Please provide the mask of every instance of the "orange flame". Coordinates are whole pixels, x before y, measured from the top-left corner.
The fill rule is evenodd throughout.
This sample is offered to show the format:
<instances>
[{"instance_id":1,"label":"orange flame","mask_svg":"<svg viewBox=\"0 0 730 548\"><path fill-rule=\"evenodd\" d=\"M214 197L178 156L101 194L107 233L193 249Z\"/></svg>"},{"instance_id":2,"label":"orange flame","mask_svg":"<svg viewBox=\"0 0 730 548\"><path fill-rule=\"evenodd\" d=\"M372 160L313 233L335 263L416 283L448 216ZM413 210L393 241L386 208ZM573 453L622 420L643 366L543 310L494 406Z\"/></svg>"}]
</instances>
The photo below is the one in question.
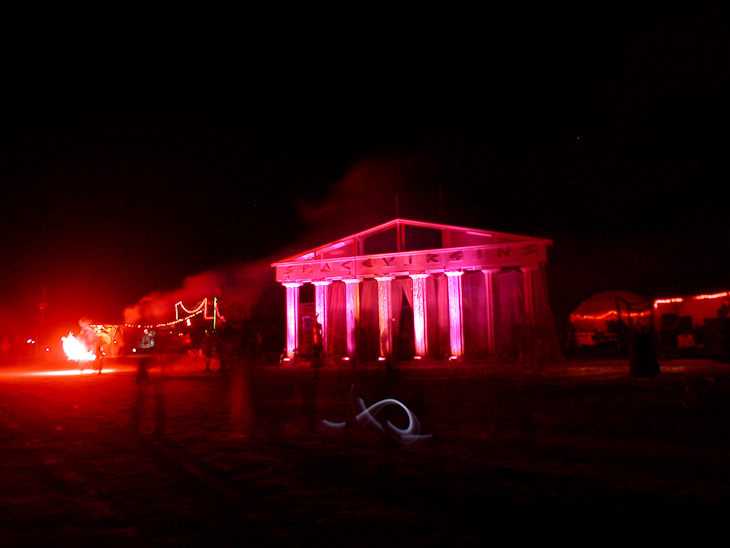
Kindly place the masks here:
<instances>
[{"instance_id":1,"label":"orange flame","mask_svg":"<svg viewBox=\"0 0 730 548\"><path fill-rule=\"evenodd\" d=\"M68 337L62 337L63 348L69 360L78 361L93 361L97 358L94 353L88 349L84 342L75 338L71 332Z\"/></svg>"}]
</instances>

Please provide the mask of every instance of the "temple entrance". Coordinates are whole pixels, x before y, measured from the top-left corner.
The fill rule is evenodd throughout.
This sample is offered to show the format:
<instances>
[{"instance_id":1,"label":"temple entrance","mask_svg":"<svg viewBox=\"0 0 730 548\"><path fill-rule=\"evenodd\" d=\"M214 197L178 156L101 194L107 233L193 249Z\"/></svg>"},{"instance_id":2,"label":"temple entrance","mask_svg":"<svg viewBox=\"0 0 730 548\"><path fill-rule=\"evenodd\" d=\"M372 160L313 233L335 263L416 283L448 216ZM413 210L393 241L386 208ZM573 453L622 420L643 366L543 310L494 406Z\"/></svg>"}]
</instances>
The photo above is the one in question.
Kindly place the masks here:
<instances>
[{"instance_id":1,"label":"temple entrance","mask_svg":"<svg viewBox=\"0 0 730 548\"><path fill-rule=\"evenodd\" d=\"M400 361L408 361L412 360L415 354L414 325L413 309L405 295L401 294L398 328L394 334L394 350L395 358Z\"/></svg>"},{"instance_id":2,"label":"temple entrance","mask_svg":"<svg viewBox=\"0 0 730 548\"><path fill-rule=\"evenodd\" d=\"M487 315L485 311L487 305L485 287L485 277L481 271L465 272L462 278L462 304L464 339L464 345L466 354L474 358L486 358L489 354L488 340L485 334L487 330Z\"/></svg>"},{"instance_id":3,"label":"temple entrance","mask_svg":"<svg viewBox=\"0 0 730 548\"><path fill-rule=\"evenodd\" d=\"M555 356L556 340L548 301L544 267L550 240L462 227L400 219L394 220L320 246L272 264L276 269L276 278L287 290L287 355L292 355L297 349L299 327L296 321L299 303L311 302L312 285L317 312L322 315L328 349L336 357L369 361L385 358L411 362L415 357L457 360L463 357L501 359L508 361L545 360Z\"/></svg>"},{"instance_id":4,"label":"temple entrance","mask_svg":"<svg viewBox=\"0 0 730 548\"><path fill-rule=\"evenodd\" d=\"M380 355L380 335L378 311L378 282L373 279L367 279L362 281L361 288L360 310L359 327L359 335L358 346L361 350L362 359L366 362L377 362Z\"/></svg>"}]
</instances>

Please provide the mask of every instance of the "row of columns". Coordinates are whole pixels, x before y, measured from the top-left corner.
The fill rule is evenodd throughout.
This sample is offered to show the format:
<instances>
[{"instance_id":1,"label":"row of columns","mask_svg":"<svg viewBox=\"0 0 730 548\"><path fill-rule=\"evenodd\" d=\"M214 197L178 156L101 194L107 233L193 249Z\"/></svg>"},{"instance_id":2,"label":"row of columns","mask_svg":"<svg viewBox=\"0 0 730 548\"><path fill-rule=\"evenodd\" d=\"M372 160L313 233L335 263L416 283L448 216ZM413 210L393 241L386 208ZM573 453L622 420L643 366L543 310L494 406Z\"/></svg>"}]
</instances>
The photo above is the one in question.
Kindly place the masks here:
<instances>
[{"instance_id":1,"label":"row of columns","mask_svg":"<svg viewBox=\"0 0 730 548\"><path fill-rule=\"evenodd\" d=\"M464 334L462 318L462 271L447 271L448 308L450 352L452 356L457 357L464 355ZM413 281L413 302L415 353L417 357L426 357L428 353L427 320L427 281L429 273L410 274ZM392 305L391 283L395 278L391 276L375 277L378 284L378 317L380 341L380 353L384 358L393 354L393 335L391 331ZM353 357L356 351L357 318L360 307L359 296L359 283L363 280L355 278L341 280L345 283L346 315L346 343L348 356ZM287 325L286 351L288 357L292 358L299 342L299 294L300 282L282 282L286 289ZM494 353L496 345L495 329L496 309L495 277L501 269L481 270L485 277L486 303L487 346L489 353ZM315 288L315 312L322 327L323 345L327 349L328 326L327 295L331 280L312 281ZM533 323L535 314L534 268L522 268L523 275L525 310L528 322Z\"/></svg>"}]
</instances>

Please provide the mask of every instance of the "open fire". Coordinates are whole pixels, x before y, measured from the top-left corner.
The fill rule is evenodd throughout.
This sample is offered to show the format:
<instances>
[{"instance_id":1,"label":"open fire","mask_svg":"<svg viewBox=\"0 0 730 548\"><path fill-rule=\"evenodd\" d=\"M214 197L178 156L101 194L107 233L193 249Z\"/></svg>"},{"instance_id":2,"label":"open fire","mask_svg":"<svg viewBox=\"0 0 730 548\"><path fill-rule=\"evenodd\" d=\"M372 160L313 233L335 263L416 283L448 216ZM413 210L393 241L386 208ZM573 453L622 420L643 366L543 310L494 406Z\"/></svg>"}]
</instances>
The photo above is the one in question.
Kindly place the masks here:
<instances>
[{"instance_id":1,"label":"open fire","mask_svg":"<svg viewBox=\"0 0 730 548\"><path fill-rule=\"evenodd\" d=\"M63 349L69 360L81 362L95 361L96 357L93 351L90 350L83 341L75 338L72 333L69 333L68 337L62 337Z\"/></svg>"}]
</instances>

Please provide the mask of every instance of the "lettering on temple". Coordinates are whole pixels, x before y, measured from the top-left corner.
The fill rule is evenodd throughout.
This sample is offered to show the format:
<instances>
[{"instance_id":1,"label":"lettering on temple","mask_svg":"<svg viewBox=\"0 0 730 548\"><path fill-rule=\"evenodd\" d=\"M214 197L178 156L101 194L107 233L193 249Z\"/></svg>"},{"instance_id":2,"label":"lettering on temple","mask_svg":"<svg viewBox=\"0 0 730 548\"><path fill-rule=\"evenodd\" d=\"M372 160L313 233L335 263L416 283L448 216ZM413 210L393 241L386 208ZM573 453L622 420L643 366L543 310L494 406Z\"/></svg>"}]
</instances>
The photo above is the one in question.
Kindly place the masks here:
<instances>
[{"instance_id":1,"label":"lettering on temple","mask_svg":"<svg viewBox=\"0 0 730 548\"><path fill-rule=\"evenodd\" d=\"M523 359L530 350L560 348L551 340L528 344L518 350L510 338L519 321L545 322L544 329L535 329L536 337L552 337L551 322L542 311L549 309L545 269L548 247L553 243L547 239L442 224L396 219L273 263L277 282L287 285L287 326L286 357L306 354L308 342L307 331L298 327L317 313L327 328L323 351L333 359L361 359L390 361L394 359L460 359L469 355L503 357L514 351L515 359ZM317 292L297 290L303 284L328 285ZM299 298L313 299L317 302L299 302ZM551 357L534 357L547 361Z\"/></svg>"}]
</instances>

